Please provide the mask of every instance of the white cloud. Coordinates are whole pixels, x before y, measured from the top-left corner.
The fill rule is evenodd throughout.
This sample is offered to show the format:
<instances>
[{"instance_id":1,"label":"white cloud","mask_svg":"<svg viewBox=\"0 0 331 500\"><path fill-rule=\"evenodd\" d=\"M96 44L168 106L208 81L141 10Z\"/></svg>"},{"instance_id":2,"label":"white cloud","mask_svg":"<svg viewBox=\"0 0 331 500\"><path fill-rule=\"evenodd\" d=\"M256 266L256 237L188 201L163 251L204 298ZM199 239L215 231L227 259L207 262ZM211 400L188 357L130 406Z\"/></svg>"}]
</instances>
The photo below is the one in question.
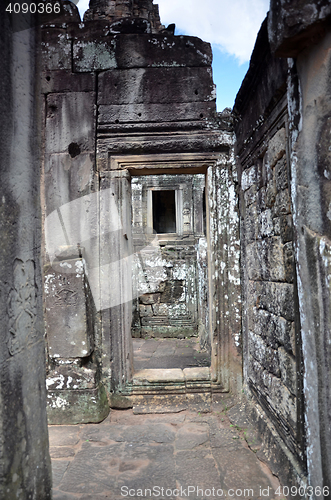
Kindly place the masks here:
<instances>
[{"instance_id":1,"label":"white cloud","mask_svg":"<svg viewBox=\"0 0 331 500\"><path fill-rule=\"evenodd\" d=\"M154 3L158 3L162 23L166 25L175 23L177 29L186 34L199 37L231 55L235 56L241 64L249 60L255 41L257 33L269 7L269 0L155 0Z\"/></svg>"},{"instance_id":2,"label":"white cloud","mask_svg":"<svg viewBox=\"0 0 331 500\"><path fill-rule=\"evenodd\" d=\"M81 19L83 19L84 12L88 9L89 5L89 0L78 0L78 3L77 0L74 0L74 4L75 2L78 8L80 13Z\"/></svg>"}]
</instances>

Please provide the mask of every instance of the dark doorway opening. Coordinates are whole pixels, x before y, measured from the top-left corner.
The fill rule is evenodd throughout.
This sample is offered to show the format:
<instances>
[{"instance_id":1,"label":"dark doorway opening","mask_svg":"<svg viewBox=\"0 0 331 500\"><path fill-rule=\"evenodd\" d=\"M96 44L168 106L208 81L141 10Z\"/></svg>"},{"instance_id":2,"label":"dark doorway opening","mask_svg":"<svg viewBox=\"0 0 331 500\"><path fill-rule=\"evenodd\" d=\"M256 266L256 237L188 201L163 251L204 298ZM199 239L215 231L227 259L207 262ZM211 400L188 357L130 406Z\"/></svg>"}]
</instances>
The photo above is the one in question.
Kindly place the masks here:
<instances>
[{"instance_id":1,"label":"dark doorway opening","mask_svg":"<svg viewBox=\"0 0 331 500\"><path fill-rule=\"evenodd\" d=\"M155 232L159 234L166 233L176 233L176 213L175 190L166 190L162 191L158 190L152 191L153 219L153 228Z\"/></svg>"}]
</instances>

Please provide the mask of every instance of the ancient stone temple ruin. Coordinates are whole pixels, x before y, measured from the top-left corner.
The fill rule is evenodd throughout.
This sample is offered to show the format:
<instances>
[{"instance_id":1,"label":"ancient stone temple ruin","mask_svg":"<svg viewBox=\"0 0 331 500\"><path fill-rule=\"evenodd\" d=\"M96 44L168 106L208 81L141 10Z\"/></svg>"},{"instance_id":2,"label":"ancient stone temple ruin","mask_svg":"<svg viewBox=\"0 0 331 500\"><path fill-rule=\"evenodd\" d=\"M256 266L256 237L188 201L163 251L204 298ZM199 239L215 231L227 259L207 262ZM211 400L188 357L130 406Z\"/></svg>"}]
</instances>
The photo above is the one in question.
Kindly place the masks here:
<instances>
[{"instance_id":1,"label":"ancient stone temple ruin","mask_svg":"<svg viewBox=\"0 0 331 500\"><path fill-rule=\"evenodd\" d=\"M45 101L44 209L45 213L45 316L48 359L48 414L50 422L100 421L109 411L108 398L122 406L134 404L132 398L151 404L160 390L165 391L167 402L188 398L201 387L201 397L209 404L212 391L222 391L237 385L240 374L239 349L240 314L238 213L236 206L232 119L229 113L216 114L210 45L196 38L174 35L173 30L160 25L157 6L149 2L91 2L83 25L73 5L69 3L63 18L42 27L42 90ZM212 364L200 380L190 379L190 374L172 373L165 381L142 381L133 372L132 337L198 337L201 345L211 352ZM223 307L232 312L220 321L216 312ZM216 268L229 260L231 269L224 265L221 271ZM227 335L219 335L222 328L226 329Z\"/></svg>"},{"instance_id":2,"label":"ancient stone temple ruin","mask_svg":"<svg viewBox=\"0 0 331 500\"><path fill-rule=\"evenodd\" d=\"M1 410L1 468L4 472L0 490L15 496L15 482L8 478L15 474L27 492L35 490L29 479L29 470L38 467L38 498L51 498L45 406L50 423L100 422L114 408L149 407L210 409L211 402L228 391L242 400L242 410L258 432L261 443L260 455L285 485L323 487L331 484L330 299L330 223L331 7L329 1L271 0L269 14L260 29L249 67L232 111L216 112L211 45L195 37L175 35L175 26L164 27L153 0L92 0L82 23L74 3L64 0L59 15L44 19L35 30L17 30L6 17L0 19L4 94L0 106L11 126L1 123L3 179L1 187L2 236L0 289L2 337ZM195 338L210 355L210 367L167 371L157 377L147 369L143 375L134 372L132 341L133 337ZM21 67L28 77L15 86L12 77ZM46 339L47 393L44 388L44 334ZM24 154L15 148L14 130L24 146ZM20 122L20 109L25 109L24 128ZM22 465L24 452L32 462Z\"/></svg>"}]
</instances>

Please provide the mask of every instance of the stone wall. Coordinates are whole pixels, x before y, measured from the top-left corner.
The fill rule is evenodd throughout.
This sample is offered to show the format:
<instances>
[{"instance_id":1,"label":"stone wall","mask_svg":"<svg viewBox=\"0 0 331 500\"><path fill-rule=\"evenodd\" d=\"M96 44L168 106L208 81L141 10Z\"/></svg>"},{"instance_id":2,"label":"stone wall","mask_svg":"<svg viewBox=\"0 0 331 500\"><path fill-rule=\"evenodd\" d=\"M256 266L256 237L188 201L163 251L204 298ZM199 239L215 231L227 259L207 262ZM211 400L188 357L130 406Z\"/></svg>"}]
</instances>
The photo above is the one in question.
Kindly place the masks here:
<instances>
[{"instance_id":1,"label":"stone wall","mask_svg":"<svg viewBox=\"0 0 331 500\"><path fill-rule=\"evenodd\" d=\"M218 176L233 168L230 158L233 145L231 116L227 113L216 115L215 92L211 69L212 55L210 45L195 37L175 36L172 28L165 29L160 25L156 6L151 1L141 2L129 1L117 2L92 2L83 24L73 3L64 1L63 14L42 29L42 91L45 103L44 164L45 262L45 297L49 368L47 381L49 389L49 418L54 422L99 421L109 409L104 395L119 391L131 382L133 369L131 331L132 303L140 294L132 286L134 262L154 252L152 242L138 245L131 218L131 192L139 175L150 180L156 173L160 178L173 175L209 177L209 189L219 199ZM218 272L208 272L214 261L207 256L221 245L216 227L220 223L212 210L207 210L216 229L210 247L204 242L202 190L195 206L190 206L189 191L199 191L193 183L182 199L182 245L177 241L173 260L173 242L157 249L167 263L162 271L172 269L162 290L144 290L139 307L139 321L146 331L149 327L147 323L156 319L166 328L185 327L185 334L199 334L203 344L214 345L214 381L228 386L229 371L225 369L222 383L218 374L221 357L230 362L229 345L237 353L240 344L237 311L233 323L235 331L229 344L230 328L225 335L218 326L212 331L217 316L210 316L204 302L210 293L217 294L222 282ZM224 212L228 219L223 228L224 237L237 231L238 221L233 206L224 196ZM222 189L233 191L235 180L230 178L222 183ZM222 283L227 283L230 273L225 268ZM233 273L237 284L240 272L237 266ZM238 298L239 289L229 287ZM74 317L69 314L70 305L75 311ZM206 275L211 279L207 286Z\"/></svg>"},{"instance_id":2,"label":"stone wall","mask_svg":"<svg viewBox=\"0 0 331 500\"><path fill-rule=\"evenodd\" d=\"M329 381L329 350L325 347L329 342L328 318L329 300L328 262L329 228L328 212L329 202L328 176L329 164L326 137L329 119L329 88L326 83L330 78L330 8L328 2L306 2L303 9L301 2L272 2L270 12L259 33L247 75L237 96L235 105L240 202L243 299L244 384L246 394L253 404L252 416L263 434L261 454L285 484L303 485L307 483L314 487L330 486L330 403L328 393ZM283 59L277 56L292 56L296 59Z\"/></svg>"},{"instance_id":3,"label":"stone wall","mask_svg":"<svg viewBox=\"0 0 331 500\"><path fill-rule=\"evenodd\" d=\"M48 447L48 437L46 411L45 362L45 348L43 326L42 284L40 262L41 223L40 200L40 171L41 161L40 148L41 118L39 113L41 102L34 75L40 71L37 49L39 43L37 30L32 28L36 19L28 15L11 18L4 11L0 17L1 84L0 109L2 119L0 125L0 167L1 173L0 196L0 323L1 327L0 372L0 498L8 500L51 499L51 468Z\"/></svg>"},{"instance_id":4,"label":"stone wall","mask_svg":"<svg viewBox=\"0 0 331 500\"><path fill-rule=\"evenodd\" d=\"M203 228L203 214L205 179L204 173L194 175L177 175L141 176L132 179L133 241L136 262L135 281L136 294L138 298L134 317L133 332L135 336L185 337L198 336L198 297L202 292L197 288L206 286L207 274L198 281L197 254L201 245L206 244ZM154 205L153 194L161 191L166 194L170 192L175 200L174 213L176 219L170 233L157 234L152 225L160 215ZM143 249L148 245L148 241L153 243L154 249ZM207 302L204 309L208 310Z\"/></svg>"},{"instance_id":5,"label":"stone wall","mask_svg":"<svg viewBox=\"0 0 331 500\"><path fill-rule=\"evenodd\" d=\"M239 160L238 164L240 193L241 238L243 285L243 320L244 372L246 391L262 408L274 428L303 470L305 466L305 455L303 434L302 384L300 326L298 318L297 293L293 253L293 218L290 191L291 187L286 88L286 65L271 54L268 42L267 22L263 23L252 58L250 69L238 94L234 109L238 118L236 147ZM285 475L277 464L277 474L282 474L286 484L296 484L292 466Z\"/></svg>"},{"instance_id":6,"label":"stone wall","mask_svg":"<svg viewBox=\"0 0 331 500\"><path fill-rule=\"evenodd\" d=\"M330 348L330 281L329 277L330 219L330 115L331 39L330 35L331 7L328 1L308 2L304 9L295 1L291 11L282 1L279 9L273 8L275 15L270 18L269 32L272 45L274 50L284 56L294 58L289 60L288 97L290 149L290 168L292 180L292 199L294 227L296 270L298 279L298 302L300 315L303 361L303 381L304 413L306 429L307 465L309 483L315 488L322 485L331 486L331 449ZM300 21L299 26L294 30L289 20L294 13ZM293 52L293 44L297 48Z\"/></svg>"}]
</instances>

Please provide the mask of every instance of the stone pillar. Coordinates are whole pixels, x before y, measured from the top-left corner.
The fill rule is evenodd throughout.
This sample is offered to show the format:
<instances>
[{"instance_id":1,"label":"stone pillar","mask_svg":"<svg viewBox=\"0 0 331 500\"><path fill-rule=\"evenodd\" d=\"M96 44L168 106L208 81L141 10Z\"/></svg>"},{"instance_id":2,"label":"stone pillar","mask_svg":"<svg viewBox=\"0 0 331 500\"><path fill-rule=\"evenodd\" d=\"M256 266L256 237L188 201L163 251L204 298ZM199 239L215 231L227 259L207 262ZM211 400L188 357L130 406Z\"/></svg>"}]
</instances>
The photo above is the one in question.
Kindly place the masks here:
<instances>
[{"instance_id":1,"label":"stone pillar","mask_svg":"<svg viewBox=\"0 0 331 500\"><path fill-rule=\"evenodd\" d=\"M131 228L131 195L130 176L127 171L102 172L100 180L100 267L97 280L100 297L99 308L102 312L103 374L103 380L109 392L121 389L127 382L132 380L133 368L133 357L131 335L132 311L132 276L133 254ZM90 275L90 282L94 281Z\"/></svg>"},{"instance_id":2,"label":"stone pillar","mask_svg":"<svg viewBox=\"0 0 331 500\"><path fill-rule=\"evenodd\" d=\"M290 59L290 73L288 89L292 146L291 162L292 184L292 202L294 209L295 251L298 279L298 289L304 369L303 390L305 401L305 414L308 476L309 484L315 488L331 486L331 425L330 420L331 408L330 377L331 355L330 347L331 342L330 325L331 281L330 277L331 259L331 194L330 129L331 95L329 84L331 72L331 38L329 34L324 40L298 58L296 63Z\"/></svg>"},{"instance_id":3,"label":"stone pillar","mask_svg":"<svg viewBox=\"0 0 331 500\"><path fill-rule=\"evenodd\" d=\"M0 195L0 323L1 327L0 374L0 498L8 500L18 499L45 500L51 498L51 476L46 413L45 356L43 329L42 296L40 258L40 242L41 226L39 189L40 181L40 127L39 114L40 106L36 86L36 75L38 71L38 60L36 56L37 31L29 27L29 14L25 19L25 27L19 29L14 19L12 25L4 12L0 17L0 66L1 80L0 111L3 118L0 123L0 168L1 172Z\"/></svg>"},{"instance_id":4,"label":"stone pillar","mask_svg":"<svg viewBox=\"0 0 331 500\"><path fill-rule=\"evenodd\" d=\"M239 219L237 211L237 201L234 180L232 174L233 166L232 161L225 162L219 161L217 166L209 167L207 173L207 218L209 225L208 232L209 244L208 262L209 301L213 305L209 309L209 323L211 330L211 376L213 381L221 384L224 389L240 394L242 381L241 352L241 313L239 260L240 256L239 241Z\"/></svg>"}]
</instances>

